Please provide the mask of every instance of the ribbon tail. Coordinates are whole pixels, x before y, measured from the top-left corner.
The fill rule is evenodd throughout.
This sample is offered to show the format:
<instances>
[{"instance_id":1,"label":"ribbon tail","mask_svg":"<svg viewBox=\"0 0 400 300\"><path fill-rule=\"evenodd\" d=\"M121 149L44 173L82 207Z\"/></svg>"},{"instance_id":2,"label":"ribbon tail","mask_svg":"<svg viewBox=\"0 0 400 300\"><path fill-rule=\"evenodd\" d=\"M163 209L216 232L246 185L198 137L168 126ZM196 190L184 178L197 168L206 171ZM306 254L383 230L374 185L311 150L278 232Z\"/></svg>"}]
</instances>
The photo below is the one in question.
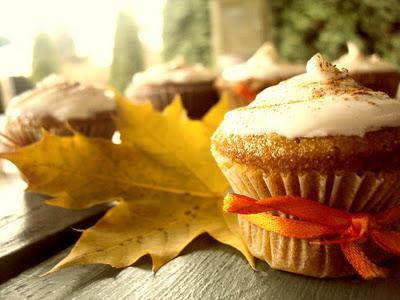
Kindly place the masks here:
<instances>
[{"instance_id":1,"label":"ribbon tail","mask_svg":"<svg viewBox=\"0 0 400 300\"><path fill-rule=\"evenodd\" d=\"M254 100L256 96L256 93L251 90L250 88L243 84L238 84L234 86L234 89L235 93L243 97L248 101L250 102Z\"/></svg>"},{"instance_id":2,"label":"ribbon tail","mask_svg":"<svg viewBox=\"0 0 400 300\"><path fill-rule=\"evenodd\" d=\"M348 261L362 278L365 279L384 278L388 275L389 271L387 268L383 268L378 266L371 261L366 255L363 251L360 246L357 242L347 242L341 244L341 249L343 253Z\"/></svg>"},{"instance_id":3,"label":"ribbon tail","mask_svg":"<svg viewBox=\"0 0 400 300\"><path fill-rule=\"evenodd\" d=\"M392 231L382 231L374 230L371 232L371 236L374 242L380 247L387 252L398 256L400 255L400 232Z\"/></svg>"},{"instance_id":4,"label":"ribbon tail","mask_svg":"<svg viewBox=\"0 0 400 300\"><path fill-rule=\"evenodd\" d=\"M380 212L376 214L374 218L375 222L381 226L384 226L389 225L393 223L396 223L400 218L400 206L395 206L397 207L393 207Z\"/></svg>"}]
</instances>

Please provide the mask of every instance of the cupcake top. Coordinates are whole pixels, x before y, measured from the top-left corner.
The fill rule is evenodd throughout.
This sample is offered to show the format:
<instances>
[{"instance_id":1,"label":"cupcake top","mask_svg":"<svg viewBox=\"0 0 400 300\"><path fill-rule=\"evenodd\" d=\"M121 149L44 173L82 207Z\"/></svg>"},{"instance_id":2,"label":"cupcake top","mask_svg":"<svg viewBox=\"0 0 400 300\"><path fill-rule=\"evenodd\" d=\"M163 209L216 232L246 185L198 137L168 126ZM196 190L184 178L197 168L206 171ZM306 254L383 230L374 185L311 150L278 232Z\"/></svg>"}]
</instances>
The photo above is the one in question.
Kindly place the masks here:
<instances>
[{"instance_id":1,"label":"cupcake top","mask_svg":"<svg viewBox=\"0 0 400 300\"><path fill-rule=\"evenodd\" d=\"M115 104L112 92L96 86L89 85L85 85L79 82L70 82L57 75L50 75L37 84L34 90L27 91L12 99L9 106L6 111L6 115L10 117L16 117L21 115L50 116L61 122L71 119L85 119L94 116L95 114L115 110Z\"/></svg>"},{"instance_id":2,"label":"cupcake top","mask_svg":"<svg viewBox=\"0 0 400 300\"><path fill-rule=\"evenodd\" d=\"M333 65L324 60L320 54L316 54L307 62L306 73L294 77L262 91L249 106L237 109L227 113L219 129L220 133L226 135L236 135L243 136L250 135L277 134L289 139L335 136L364 136L365 133L378 130L385 127L400 127L400 101L391 98L384 93L374 91L360 85L351 78L345 69L339 70Z\"/></svg>"},{"instance_id":3,"label":"cupcake top","mask_svg":"<svg viewBox=\"0 0 400 300\"><path fill-rule=\"evenodd\" d=\"M256 53L244 63L232 66L224 70L221 75L224 80L233 82L244 81L252 78L262 80L267 80L279 78L287 78L300 73L304 72L304 65L291 63L280 58L277 53L275 48L271 42L267 42L255 52Z\"/></svg>"},{"instance_id":4,"label":"cupcake top","mask_svg":"<svg viewBox=\"0 0 400 300\"><path fill-rule=\"evenodd\" d=\"M182 57L179 57L174 60L168 63L155 66L144 71L136 73L132 79L131 88L133 87L145 85L149 84L152 85L162 85L166 83L176 83L178 84L183 83L202 82L214 80L215 76L213 72L205 67L201 64L187 65Z\"/></svg>"},{"instance_id":5,"label":"cupcake top","mask_svg":"<svg viewBox=\"0 0 400 300\"><path fill-rule=\"evenodd\" d=\"M351 42L347 42L348 53L343 55L332 63L338 66L338 67L345 68L351 72L364 72L377 71L381 72L388 71L396 71L395 66L388 62L380 58L377 54L369 55L364 55L361 51L357 46L357 45Z\"/></svg>"}]
</instances>

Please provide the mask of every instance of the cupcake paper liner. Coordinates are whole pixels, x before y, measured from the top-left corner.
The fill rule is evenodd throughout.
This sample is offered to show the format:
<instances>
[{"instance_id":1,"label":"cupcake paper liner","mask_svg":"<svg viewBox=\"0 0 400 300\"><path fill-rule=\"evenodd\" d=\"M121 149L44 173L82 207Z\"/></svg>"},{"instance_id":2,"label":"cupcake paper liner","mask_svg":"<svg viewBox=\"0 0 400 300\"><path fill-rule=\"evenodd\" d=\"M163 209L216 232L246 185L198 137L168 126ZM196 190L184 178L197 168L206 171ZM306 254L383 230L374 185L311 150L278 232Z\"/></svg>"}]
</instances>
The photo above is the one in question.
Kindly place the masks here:
<instances>
[{"instance_id":1,"label":"cupcake paper liner","mask_svg":"<svg viewBox=\"0 0 400 300\"><path fill-rule=\"evenodd\" d=\"M204 116L211 107L218 102L219 98L218 94L212 82L206 82L204 83L169 84L159 85L143 86L134 90L129 96L129 97L133 102L138 103L150 102L156 110L162 110L173 100L176 95L180 95L184 106L187 111L189 118L198 119Z\"/></svg>"},{"instance_id":2,"label":"cupcake paper liner","mask_svg":"<svg viewBox=\"0 0 400 300\"><path fill-rule=\"evenodd\" d=\"M379 72L363 73L359 73L355 72L350 74L351 77L358 82L367 87L377 91L383 91L391 97L395 99L400 80L400 74L396 72Z\"/></svg>"},{"instance_id":3,"label":"cupcake paper liner","mask_svg":"<svg viewBox=\"0 0 400 300\"><path fill-rule=\"evenodd\" d=\"M261 168L240 165L232 162L228 159L216 155L219 165L235 192L259 199L275 195L296 195L315 200L326 205L340 209L344 209L351 212L376 212L400 204L400 172L382 172L378 173L368 172L361 174L349 171L338 171L331 174L324 174L314 171L304 173L276 174L265 174ZM263 229L253 224L243 214L238 216L240 231L251 253L256 257L265 261L273 268L315 277L340 277L355 274L355 271L345 258L338 245L318 245L310 244L308 240L286 237ZM370 241L362 245L367 255L375 262L382 262L390 257Z\"/></svg>"},{"instance_id":4,"label":"cupcake paper liner","mask_svg":"<svg viewBox=\"0 0 400 300\"><path fill-rule=\"evenodd\" d=\"M97 119L90 120L78 120L70 122L71 127L77 131L89 137L99 137L107 139L111 139L116 129L116 127L112 119L108 118L109 119L104 119L96 120ZM59 134L56 131L55 134Z\"/></svg>"},{"instance_id":5,"label":"cupcake paper liner","mask_svg":"<svg viewBox=\"0 0 400 300\"><path fill-rule=\"evenodd\" d=\"M40 140L41 136L41 125L38 119L29 117L29 118L18 117L18 118L11 120L7 120L7 122L4 129L2 130L7 139L6 143L7 147L12 149L28 145Z\"/></svg>"},{"instance_id":6,"label":"cupcake paper liner","mask_svg":"<svg viewBox=\"0 0 400 300\"><path fill-rule=\"evenodd\" d=\"M28 145L38 141L41 139L41 129L44 128L51 133L60 136L67 136L72 135L72 132L67 128L65 124L57 121L51 118L40 118L21 116L7 122L3 131L5 136L9 137L8 144L8 148L16 148ZM85 135L91 137L101 137L107 139L111 139L116 128L110 114L103 113L99 118L95 118L84 120L70 120L69 123L72 128Z\"/></svg>"}]
</instances>

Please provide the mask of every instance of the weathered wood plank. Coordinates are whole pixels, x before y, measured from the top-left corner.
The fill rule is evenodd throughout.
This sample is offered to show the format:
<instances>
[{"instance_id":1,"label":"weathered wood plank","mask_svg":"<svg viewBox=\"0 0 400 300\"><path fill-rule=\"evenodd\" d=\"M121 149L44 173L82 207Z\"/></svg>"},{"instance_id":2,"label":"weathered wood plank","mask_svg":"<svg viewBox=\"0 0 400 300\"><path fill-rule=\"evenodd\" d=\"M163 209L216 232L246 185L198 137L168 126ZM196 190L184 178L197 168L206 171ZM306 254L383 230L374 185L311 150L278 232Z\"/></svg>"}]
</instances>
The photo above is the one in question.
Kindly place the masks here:
<instances>
[{"instance_id":1,"label":"weathered wood plank","mask_svg":"<svg viewBox=\"0 0 400 300\"><path fill-rule=\"evenodd\" d=\"M36 264L72 244L80 235L70 227L76 227L80 228L92 223L98 218L105 209L105 207L97 207L92 209L79 211L72 211L46 205L43 203L45 198L42 196L24 192L24 182L16 176L9 177L1 177L0 182L0 197L1 201L0 216L0 283L14 276L27 268Z\"/></svg>"},{"instance_id":2,"label":"weathered wood plank","mask_svg":"<svg viewBox=\"0 0 400 300\"><path fill-rule=\"evenodd\" d=\"M151 259L143 259L135 266L120 270L102 265L83 266L66 269L44 277L38 276L47 271L66 255L67 251L58 254L50 259L12 279L0 286L0 298L5 299L121 299L273 299L363 299L399 299L400 289L400 275L397 271L393 277L385 280L363 281L355 277L345 279L325 280L310 278L270 269L263 263L259 262L258 267L259 271L253 271L239 253L229 247L216 243L206 236L197 239L189 247L182 256L178 257L162 268L154 275L151 271Z\"/></svg>"}]
</instances>

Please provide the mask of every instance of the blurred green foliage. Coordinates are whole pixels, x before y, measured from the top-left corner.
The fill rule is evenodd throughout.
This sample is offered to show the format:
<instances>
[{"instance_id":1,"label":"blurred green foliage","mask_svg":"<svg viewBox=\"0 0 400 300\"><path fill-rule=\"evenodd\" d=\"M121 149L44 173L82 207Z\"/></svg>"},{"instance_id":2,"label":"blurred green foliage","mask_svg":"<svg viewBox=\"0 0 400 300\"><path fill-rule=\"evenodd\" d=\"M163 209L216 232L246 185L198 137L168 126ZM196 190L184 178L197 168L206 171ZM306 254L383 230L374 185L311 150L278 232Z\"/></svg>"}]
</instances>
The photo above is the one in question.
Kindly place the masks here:
<instances>
[{"instance_id":1,"label":"blurred green foliage","mask_svg":"<svg viewBox=\"0 0 400 300\"><path fill-rule=\"evenodd\" d=\"M4 37L0 36L0 46L1 46L5 45L9 43L9 40Z\"/></svg>"},{"instance_id":2,"label":"blurred green foliage","mask_svg":"<svg viewBox=\"0 0 400 300\"><path fill-rule=\"evenodd\" d=\"M387 0L383 1L377 0L328 0L324 1L304 0L271 0L273 15L274 30L273 34L274 40L282 56L297 61L305 61L315 53L320 52L332 61L347 51L346 46L346 41L353 41L366 53L377 53L400 67L400 0Z\"/></svg>"},{"instance_id":3,"label":"blurred green foliage","mask_svg":"<svg viewBox=\"0 0 400 300\"><path fill-rule=\"evenodd\" d=\"M163 54L164 61L168 61L178 56L183 56L188 64L200 62L206 65L211 65L211 43L210 28L208 0L167 0L163 12L164 17L163 40L164 45Z\"/></svg>"},{"instance_id":4,"label":"blurred green foliage","mask_svg":"<svg viewBox=\"0 0 400 300\"><path fill-rule=\"evenodd\" d=\"M45 77L51 74L59 72L60 66L60 61L58 53L50 36L44 32L40 32L36 37L34 41L33 49L32 66L32 72L31 79L35 82L42 80Z\"/></svg>"},{"instance_id":5,"label":"blurred green foliage","mask_svg":"<svg viewBox=\"0 0 400 300\"><path fill-rule=\"evenodd\" d=\"M141 43L138 37L138 29L136 24L134 21L132 14L126 11L121 11L118 16L115 36L114 40L113 59L111 67L110 83L122 93L131 80L133 75L137 72L142 71L144 67L143 51Z\"/></svg>"}]
</instances>

